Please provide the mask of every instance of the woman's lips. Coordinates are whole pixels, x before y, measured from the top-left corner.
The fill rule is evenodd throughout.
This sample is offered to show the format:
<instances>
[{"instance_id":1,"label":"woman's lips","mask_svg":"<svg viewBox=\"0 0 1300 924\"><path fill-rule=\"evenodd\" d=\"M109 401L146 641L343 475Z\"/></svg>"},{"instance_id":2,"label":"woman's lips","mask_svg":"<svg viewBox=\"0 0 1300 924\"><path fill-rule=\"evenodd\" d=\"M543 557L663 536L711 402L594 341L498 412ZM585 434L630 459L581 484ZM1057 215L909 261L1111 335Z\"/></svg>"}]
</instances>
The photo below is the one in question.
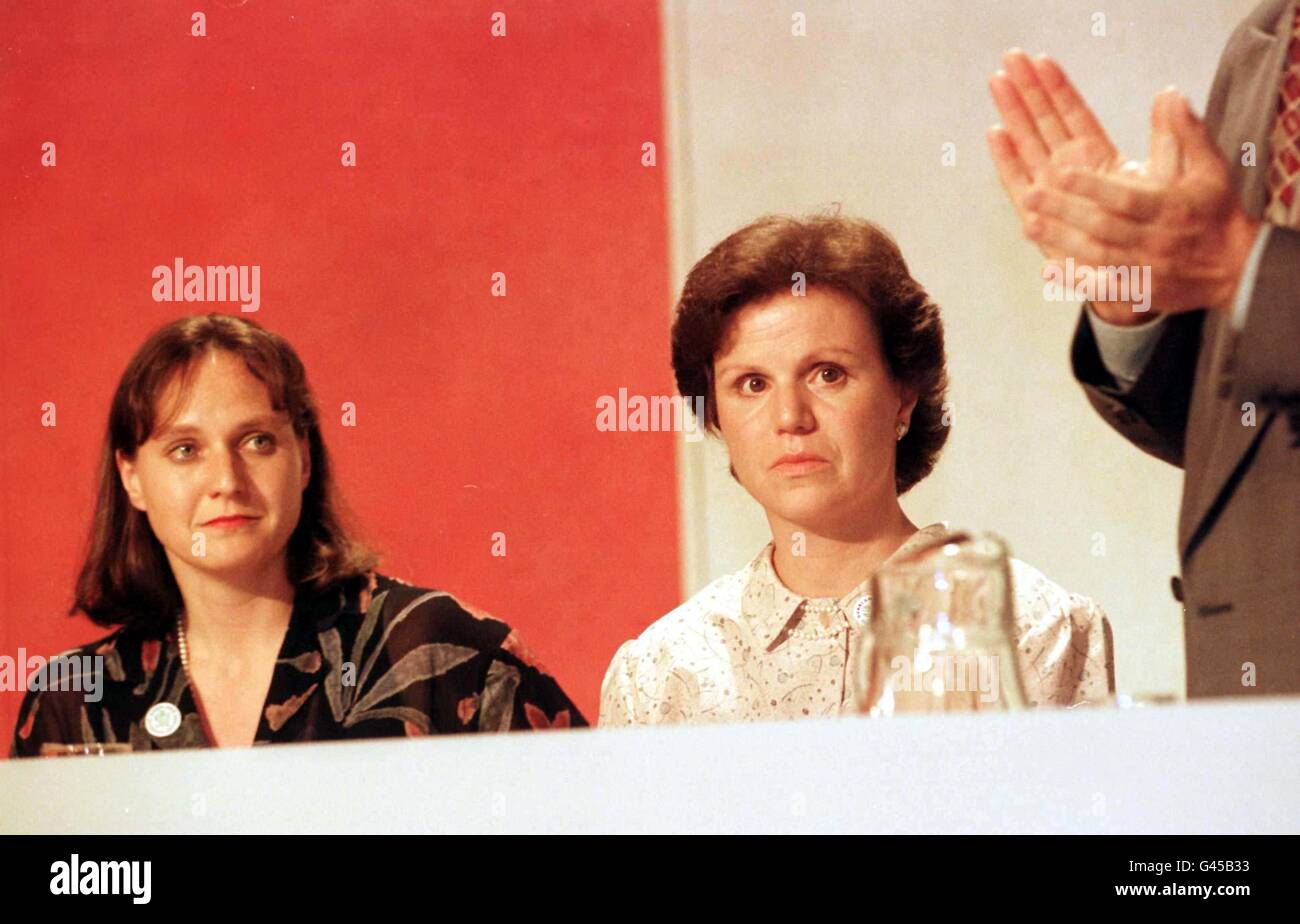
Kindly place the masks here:
<instances>
[{"instance_id":1,"label":"woman's lips","mask_svg":"<svg viewBox=\"0 0 1300 924\"><path fill-rule=\"evenodd\" d=\"M829 464L824 458L808 453L798 453L783 456L772 466L773 470L784 475L798 475L807 473Z\"/></svg>"},{"instance_id":2,"label":"woman's lips","mask_svg":"<svg viewBox=\"0 0 1300 924\"><path fill-rule=\"evenodd\" d=\"M227 528L231 529L240 527L251 523L258 519L257 517L243 516L231 516L214 519L202 525L206 527L217 528Z\"/></svg>"}]
</instances>

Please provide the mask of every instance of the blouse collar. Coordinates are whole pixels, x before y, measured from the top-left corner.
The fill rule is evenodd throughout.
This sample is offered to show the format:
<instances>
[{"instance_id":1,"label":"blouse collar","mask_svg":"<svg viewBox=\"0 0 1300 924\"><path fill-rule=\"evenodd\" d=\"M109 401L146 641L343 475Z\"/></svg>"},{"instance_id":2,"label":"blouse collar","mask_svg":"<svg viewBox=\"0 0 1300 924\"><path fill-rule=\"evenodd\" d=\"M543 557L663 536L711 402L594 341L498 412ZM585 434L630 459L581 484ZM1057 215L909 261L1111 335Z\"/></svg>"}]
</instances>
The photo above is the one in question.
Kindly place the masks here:
<instances>
[{"instance_id":1,"label":"blouse collar","mask_svg":"<svg viewBox=\"0 0 1300 924\"><path fill-rule=\"evenodd\" d=\"M796 628L814 638L833 637L845 628L858 628L865 624L871 576L839 598L808 598L795 593L784 585L777 575L773 563L774 542L769 542L750 563L742 595L742 615L750 624L768 652L772 651L785 642ZM949 523L941 521L920 529L888 557L882 566L950 531ZM807 620L808 625L800 627L806 613L805 602L831 614L829 622L818 627L813 619Z\"/></svg>"}]
</instances>

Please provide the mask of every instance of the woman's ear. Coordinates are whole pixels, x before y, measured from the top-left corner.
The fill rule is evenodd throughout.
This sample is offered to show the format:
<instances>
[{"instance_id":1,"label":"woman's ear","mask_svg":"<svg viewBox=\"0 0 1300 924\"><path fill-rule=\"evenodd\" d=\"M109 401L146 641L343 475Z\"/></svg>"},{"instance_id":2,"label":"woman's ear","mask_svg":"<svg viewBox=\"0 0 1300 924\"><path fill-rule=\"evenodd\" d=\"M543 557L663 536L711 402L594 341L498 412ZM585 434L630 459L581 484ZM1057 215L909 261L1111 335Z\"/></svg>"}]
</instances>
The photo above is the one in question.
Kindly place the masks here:
<instances>
[{"instance_id":1,"label":"woman's ear","mask_svg":"<svg viewBox=\"0 0 1300 924\"><path fill-rule=\"evenodd\" d=\"M311 452L311 444L310 439L306 437L299 438L300 451L302 458L302 490L305 491L310 483L312 471Z\"/></svg>"},{"instance_id":2,"label":"woman's ear","mask_svg":"<svg viewBox=\"0 0 1300 924\"><path fill-rule=\"evenodd\" d=\"M134 459L128 459L121 450L115 450L115 461L121 482L130 502L135 509L145 512L146 506L140 485L137 467Z\"/></svg>"},{"instance_id":3,"label":"woman's ear","mask_svg":"<svg viewBox=\"0 0 1300 924\"><path fill-rule=\"evenodd\" d=\"M911 423L911 417L919 398L917 391L913 388L903 387L900 391L900 398L901 402L898 414L897 419L903 423L910 429Z\"/></svg>"}]
</instances>

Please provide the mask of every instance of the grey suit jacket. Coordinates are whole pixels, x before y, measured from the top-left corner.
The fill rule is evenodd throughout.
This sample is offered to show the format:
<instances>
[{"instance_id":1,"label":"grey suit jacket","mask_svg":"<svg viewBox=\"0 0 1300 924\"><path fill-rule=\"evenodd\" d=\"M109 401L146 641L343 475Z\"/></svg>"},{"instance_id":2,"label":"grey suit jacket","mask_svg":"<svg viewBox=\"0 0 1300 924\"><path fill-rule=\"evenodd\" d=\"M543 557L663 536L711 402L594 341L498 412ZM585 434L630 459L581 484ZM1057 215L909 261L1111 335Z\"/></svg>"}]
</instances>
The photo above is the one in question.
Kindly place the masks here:
<instances>
[{"instance_id":1,"label":"grey suit jacket","mask_svg":"<svg viewBox=\"0 0 1300 924\"><path fill-rule=\"evenodd\" d=\"M1171 580L1174 596L1184 603L1187 687L1189 697L1300 693L1300 232L1279 227L1272 229L1242 332L1232 332L1227 312L1202 310L1169 317L1152 357L1131 391L1123 392L1103 366L1087 319L1081 316L1072 347L1073 370L1092 404L1115 429L1142 450L1186 470L1178 533L1182 576ZM1297 0L1264 0L1233 33L1222 56L1206 110L1206 121L1230 166L1245 210L1258 219L1267 205L1267 182L1278 89ZM1247 143L1255 145L1255 166L1246 165Z\"/></svg>"}]
</instances>

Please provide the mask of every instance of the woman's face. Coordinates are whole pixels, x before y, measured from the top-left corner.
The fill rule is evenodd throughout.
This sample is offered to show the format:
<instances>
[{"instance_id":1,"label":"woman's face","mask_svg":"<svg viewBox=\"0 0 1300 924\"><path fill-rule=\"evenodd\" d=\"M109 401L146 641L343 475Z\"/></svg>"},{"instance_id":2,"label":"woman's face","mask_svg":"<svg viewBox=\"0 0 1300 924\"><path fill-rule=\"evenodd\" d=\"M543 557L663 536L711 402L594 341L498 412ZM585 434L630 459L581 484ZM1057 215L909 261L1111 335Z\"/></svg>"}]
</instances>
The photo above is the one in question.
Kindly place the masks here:
<instances>
[{"instance_id":1,"label":"woman's face","mask_svg":"<svg viewBox=\"0 0 1300 924\"><path fill-rule=\"evenodd\" d=\"M768 516L825 534L850 530L895 501L896 423L909 421L915 398L904 393L889 375L875 328L857 301L833 288L810 287L803 296L780 293L744 306L733 315L713 365L719 427L739 482L764 508Z\"/></svg>"},{"instance_id":2,"label":"woman's face","mask_svg":"<svg viewBox=\"0 0 1300 924\"><path fill-rule=\"evenodd\" d=\"M303 492L311 475L308 441L296 437L287 414L273 410L268 391L237 355L215 349L197 361L190 391L182 405L175 406L180 386L175 378L164 391L158 406L160 422L175 407L173 418L138 448L134 461L118 455L119 473L132 505L144 512L179 579L185 571L255 580L273 568L284 569L287 544L300 516Z\"/></svg>"}]
</instances>

